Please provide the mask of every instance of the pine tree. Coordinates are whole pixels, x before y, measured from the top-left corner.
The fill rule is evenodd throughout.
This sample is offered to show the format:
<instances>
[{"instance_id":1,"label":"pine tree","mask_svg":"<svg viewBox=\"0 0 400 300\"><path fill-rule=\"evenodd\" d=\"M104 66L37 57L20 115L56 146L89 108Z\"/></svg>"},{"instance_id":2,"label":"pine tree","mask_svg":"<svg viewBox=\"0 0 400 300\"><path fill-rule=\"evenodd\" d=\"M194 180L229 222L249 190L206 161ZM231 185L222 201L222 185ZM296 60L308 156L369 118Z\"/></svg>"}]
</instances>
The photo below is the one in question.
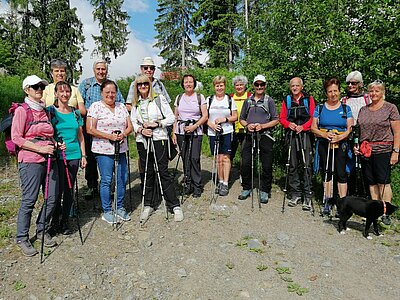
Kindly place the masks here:
<instances>
[{"instance_id":1,"label":"pine tree","mask_svg":"<svg viewBox=\"0 0 400 300\"><path fill-rule=\"evenodd\" d=\"M92 54L101 56L104 59L111 60L110 56L113 55L115 59L126 52L129 32L127 29L127 23L129 19L127 12L122 10L123 0L91 0L91 3L94 7L93 16L95 21L98 20L100 27L100 35L96 36L92 35L97 48L93 50Z\"/></svg>"},{"instance_id":2,"label":"pine tree","mask_svg":"<svg viewBox=\"0 0 400 300\"><path fill-rule=\"evenodd\" d=\"M192 67L200 65L195 55L199 54L196 52L197 47L192 42L191 35L194 34L194 26L191 20L195 5L193 1L175 0L158 0L158 7L157 11L159 15L156 20L155 26L158 33L156 37L158 41L155 45L161 49L160 55L164 58L165 62L164 66L171 67Z\"/></svg>"}]
</instances>

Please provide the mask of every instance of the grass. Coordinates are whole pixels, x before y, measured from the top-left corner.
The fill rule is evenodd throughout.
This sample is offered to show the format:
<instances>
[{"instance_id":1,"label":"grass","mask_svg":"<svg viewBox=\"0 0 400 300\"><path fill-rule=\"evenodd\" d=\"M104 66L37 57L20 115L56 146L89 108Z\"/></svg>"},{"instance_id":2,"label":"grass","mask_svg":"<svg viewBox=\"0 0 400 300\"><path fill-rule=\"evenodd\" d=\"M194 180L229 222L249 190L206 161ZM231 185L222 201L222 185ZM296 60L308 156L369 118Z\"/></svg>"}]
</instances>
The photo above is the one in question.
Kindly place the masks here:
<instances>
[{"instance_id":1,"label":"grass","mask_svg":"<svg viewBox=\"0 0 400 300\"><path fill-rule=\"evenodd\" d=\"M13 234L15 225L10 225L9 222L17 213L19 208L19 201L9 201L0 206L0 247L3 247L8 243L9 239L13 237Z\"/></svg>"},{"instance_id":2,"label":"grass","mask_svg":"<svg viewBox=\"0 0 400 300\"><path fill-rule=\"evenodd\" d=\"M26 286L27 285L23 282L19 280L17 280L14 284L14 290L17 291L18 291L25 288Z\"/></svg>"}]
</instances>

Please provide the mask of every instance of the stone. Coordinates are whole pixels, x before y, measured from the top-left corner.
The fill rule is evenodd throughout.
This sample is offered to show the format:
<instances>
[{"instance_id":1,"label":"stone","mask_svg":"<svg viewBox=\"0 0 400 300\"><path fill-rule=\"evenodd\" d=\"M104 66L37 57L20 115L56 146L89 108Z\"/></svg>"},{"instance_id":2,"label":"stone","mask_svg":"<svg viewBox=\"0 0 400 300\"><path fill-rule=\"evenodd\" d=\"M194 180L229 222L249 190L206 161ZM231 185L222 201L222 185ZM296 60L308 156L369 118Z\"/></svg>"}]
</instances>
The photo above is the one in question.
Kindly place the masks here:
<instances>
[{"instance_id":1,"label":"stone","mask_svg":"<svg viewBox=\"0 0 400 300\"><path fill-rule=\"evenodd\" d=\"M180 268L178 271L178 276L182 278L187 277L187 273L185 269L184 268Z\"/></svg>"},{"instance_id":2,"label":"stone","mask_svg":"<svg viewBox=\"0 0 400 300\"><path fill-rule=\"evenodd\" d=\"M330 268L334 266L332 265L331 261L325 261L323 262L322 262L321 266L326 268Z\"/></svg>"},{"instance_id":3,"label":"stone","mask_svg":"<svg viewBox=\"0 0 400 300\"><path fill-rule=\"evenodd\" d=\"M247 247L250 249L259 249L263 246L262 245L258 239L252 239L247 242Z\"/></svg>"}]
</instances>

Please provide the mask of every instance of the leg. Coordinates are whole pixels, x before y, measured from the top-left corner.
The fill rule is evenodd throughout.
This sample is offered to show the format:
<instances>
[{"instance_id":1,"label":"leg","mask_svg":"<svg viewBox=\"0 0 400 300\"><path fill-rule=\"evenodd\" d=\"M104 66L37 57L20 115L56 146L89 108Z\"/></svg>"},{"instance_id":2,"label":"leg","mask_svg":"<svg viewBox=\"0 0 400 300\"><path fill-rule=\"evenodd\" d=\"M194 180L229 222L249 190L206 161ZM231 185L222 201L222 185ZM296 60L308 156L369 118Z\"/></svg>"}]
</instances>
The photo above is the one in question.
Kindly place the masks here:
<instances>
[{"instance_id":1,"label":"leg","mask_svg":"<svg viewBox=\"0 0 400 300\"><path fill-rule=\"evenodd\" d=\"M104 213L108 213L108 212L112 211L111 200L110 196L114 165L113 155L104 155L96 154L96 158L99 168L101 177L100 182L100 197Z\"/></svg>"},{"instance_id":2,"label":"leg","mask_svg":"<svg viewBox=\"0 0 400 300\"><path fill-rule=\"evenodd\" d=\"M118 167L117 186L117 209L124 208L124 203L126 187L127 182L128 178L128 174L127 161L126 156L122 153L121 153L119 162Z\"/></svg>"},{"instance_id":3,"label":"leg","mask_svg":"<svg viewBox=\"0 0 400 300\"><path fill-rule=\"evenodd\" d=\"M272 154L273 142L269 137L265 136L261 136L260 143L259 141L260 153L260 159L262 164L261 187L261 191L263 191L269 194L270 194L272 186L272 170L273 156Z\"/></svg>"},{"instance_id":4,"label":"leg","mask_svg":"<svg viewBox=\"0 0 400 300\"><path fill-rule=\"evenodd\" d=\"M140 167L143 172L144 175L143 180L145 179L145 189L144 206L150 206L154 208L153 206L155 205L152 200L153 196L154 188L154 161L153 155L150 151L148 158L147 169L146 171L146 165L147 149L145 148L143 143L137 143L137 147L139 155Z\"/></svg>"},{"instance_id":5,"label":"leg","mask_svg":"<svg viewBox=\"0 0 400 300\"><path fill-rule=\"evenodd\" d=\"M202 189L201 167L200 158L201 154L202 136L202 135L198 136L194 136L193 139L192 147L191 166L191 177L194 188L194 192L196 193L197 192L201 193L203 188Z\"/></svg>"},{"instance_id":6,"label":"leg","mask_svg":"<svg viewBox=\"0 0 400 300\"><path fill-rule=\"evenodd\" d=\"M374 222L373 223L374 233L376 236L380 236L380 234L378 226L377 219L376 219L372 221Z\"/></svg>"},{"instance_id":7,"label":"leg","mask_svg":"<svg viewBox=\"0 0 400 300\"><path fill-rule=\"evenodd\" d=\"M299 166L299 153L300 155L299 143L297 143L299 136L292 134L293 138L289 138L288 143L290 143L291 148L290 155L288 174L289 191L291 191L287 194L291 195L292 200L296 199L297 197L301 197L301 192L299 172L298 168Z\"/></svg>"},{"instance_id":8,"label":"leg","mask_svg":"<svg viewBox=\"0 0 400 300\"><path fill-rule=\"evenodd\" d=\"M366 221L365 228L363 234L364 237L367 238L368 238L369 234L369 229L373 221L374 220L368 219Z\"/></svg>"},{"instance_id":9,"label":"leg","mask_svg":"<svg viewBox=\"0 0 400 300\"><path fill-rule=\"evenodd\" d=\"M87 158L87 165L85 169L85 178L87 182L87 185L89 189L97 189L98 187L98 176L97 165L95 156L91 150L92 140L92 139L91 135L87 134L86 130L86 126L83 126L83 130L85 142L85 147Z\"/></svg>"},{"instance_id":10,"label":"leg","mask_svg":"<svg viewBox=\"0 0 400 300\"><path fill-rule=\"evenodd\" d=\"M68 169L71 183L72 187L71 188L68 186L68 182L64 183L63 197L62 214L62 222L66 227L68 224L68 222L71 211L72 206L74 199L74 184L76 180L76 176L79 168L80 159L74 159L76 160L71 160L67 161ZM66 172L65 167L64 165L63 169L59 164L59 173Z\"/></svg>"}]
</instances>

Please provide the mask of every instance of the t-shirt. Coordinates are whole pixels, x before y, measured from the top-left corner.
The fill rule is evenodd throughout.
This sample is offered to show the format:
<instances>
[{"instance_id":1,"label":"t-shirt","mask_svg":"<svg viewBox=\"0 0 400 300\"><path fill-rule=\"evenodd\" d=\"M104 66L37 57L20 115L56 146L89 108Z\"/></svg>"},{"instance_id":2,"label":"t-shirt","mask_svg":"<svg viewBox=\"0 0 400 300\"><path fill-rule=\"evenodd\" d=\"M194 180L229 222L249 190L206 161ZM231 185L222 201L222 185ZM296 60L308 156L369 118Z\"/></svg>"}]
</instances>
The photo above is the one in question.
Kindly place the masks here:
<instances>
[{"instance_id":1,"label":"t-shirt","mask_svg":"<svg viewBox=\"0 0 400 300\"><path fill-rule=\"evenodd\" d=\"M342 98L342 102L350 106L353 116L354 120L354 124L358 123L357 122L359 112L362 107L366 106L366 100L368 104L369 102L370 104L370 98L369 100L368 94L362 94L362 95L346 97Z\"/></svg>"},{"instance_id":2,"label":"t-shirt","mask_svg":"<svg viewBox=\"0 0 400 300\"><path fill-rule=\"evenodd\" d=\"M184 123L179 121L184 121L191 120L198 121L202 116L201 111L201 107L199 107L198 98L197 93L194 93L190 96L183 94L179 102L179 106L177 106L177 102L179 95L175 100L174 106L177 107L178 108L178 125L175 130L175 134L184 134ZM200 105L206 104L204 96L200 93ZM197 135L203 135L202 126L197 128Z\"/></svg>"},{"instance_id":3,"label":"t-shirt","mask_svg":"<svg viewBox=\"0 0 400 300\"><path fill-rule=\"evenodd\" d=\"M375 111L371 111L368 106L363 106L360 110L358 118L358 123L360 126L360 142L366 140L372 143L372 153L381 153L388 152L392 151L392 144L373 144L373 142L393 142L394 138L393 133L391 129L391 121L396 121L400 120L399 112L397 108L394 104L388 102L384 102L383 106L379 109Z\"/></svg>"},{"instance_id":4,"label":"t-shirt","mask_svg":"<svg viewBox=\"0 0 400 300\"><path fill-rule=\"evenodd\" d=\"M88 111L88 117L91 117L97 120L96 129L102 132L108 133L110 134L114 131L118 130L122 132L127 128L127 118L130 116L124 104L116 102L115 104L114 113L107 107L105 105L103 101L93 102ZM114 145L107 139L93 137L92 146L91 150L94 153L104 154L109 155L114 154ZM120 147L120 153L123 153L127 151L127 142L126 137Z\"/></svg>"},{"instance_id":5,"label":"t-shirt","mask_svg":"<svg viewBox=\"0 0 400 300\"><path fill-rule=\"evenodd\" d=\"M52 117L51 121L55 131L54 136L56 141L62 141L66 144L66 148L65 152L67 160L80 159L81 157L81 151L79 142L78 137L78 131L79 127L83 126L83 121L79 111L77 110L71 112L66 114L59 112L56 107L51 111L55 114ZM58 151L59 158L62 158L62 152Z\"/></svg>"},{"instance_id":6,"label":"t-shirt","mask_svg":"<svg viewBox=\"0 0 400 300\"><path fill-rule=\"evenodd\" d=\"M247 98L251 96L251 93L247 92L245 92L242 96L238 96L235 94L232 95L232 97L235 102L237 108L238 116L240 115L244 103L247 99ZM239 117L238 119L235 123L235 132L238 133L240 132L244 132L244 127L240 124Z\"/></svg>"},{"instance_id":7,"label":"t-shirt","mask_svg":"<svg viewBox=\"0 0 400 300\"><path fill-rule=\"evenodd\" d=\"M218 118L227 118L231 116L231 111L237 110L235 101L232 101L231 105L231 109L229 109L229 96L225 95L225 96L222 100L218 100L214 95L210 107L210 99L209 97L207 103L209 116L208 117L210 122L214 122ZM224 134L233 133L233 127L232 123L225 122L221 124L222 128ZM209 125L208 130L208 136L215 136L215 132Z\"/></svg>"},{"instance_id":8,"label":"t-shirt","mask_svg":"<svg viewBox=\"0 0 400 300\"><path fill-rule=\"evenodd\" d=\"M347 114L347 118L344 118L344 113L343 109L342 104L337 108L333 110L328 109L324 103L322 108L319 104L316 108L314 112L314 118L320 118L318 123L320 129L331 130L336 130L339 132L345 132L347 129L347 119L352 118L352 112L349 106L345 105ZM318 112L321 108L321 113Z\"/></svg>"},{"instance_id":9,"label":"t-shirt","mask_svg":"<svg viewBox=\"0 0 400 300\"><path fill-rule=\"evenodd\" d=\"M254 124L257 123L264 124L274 120L278 120L278 115L276 109L275 104L273 99L267 95L263 95L263 97L256 101L253 94L243 105L242 110L240 116L240 120L244 120L248 123ZM267 109L263 106L265 106L264 102L266 102Z\"/></svg>"},{"instance_id":10,"label":"t-shirt","mask_svg":"<svg viewBox=\"0 0 400 300\"><path fill-rule=\"evenodd\" d=\"M55 93L54 95L55 87L55 83L52 83L47 86L43 92L43 100L45 101L46 107L53 105L55 100ZM79 91L75 86L71 86L71 96L68 102L69 106L73 107L78 108L78 103L84 103L83 99Z\"/></svg>"}]
</instances>

